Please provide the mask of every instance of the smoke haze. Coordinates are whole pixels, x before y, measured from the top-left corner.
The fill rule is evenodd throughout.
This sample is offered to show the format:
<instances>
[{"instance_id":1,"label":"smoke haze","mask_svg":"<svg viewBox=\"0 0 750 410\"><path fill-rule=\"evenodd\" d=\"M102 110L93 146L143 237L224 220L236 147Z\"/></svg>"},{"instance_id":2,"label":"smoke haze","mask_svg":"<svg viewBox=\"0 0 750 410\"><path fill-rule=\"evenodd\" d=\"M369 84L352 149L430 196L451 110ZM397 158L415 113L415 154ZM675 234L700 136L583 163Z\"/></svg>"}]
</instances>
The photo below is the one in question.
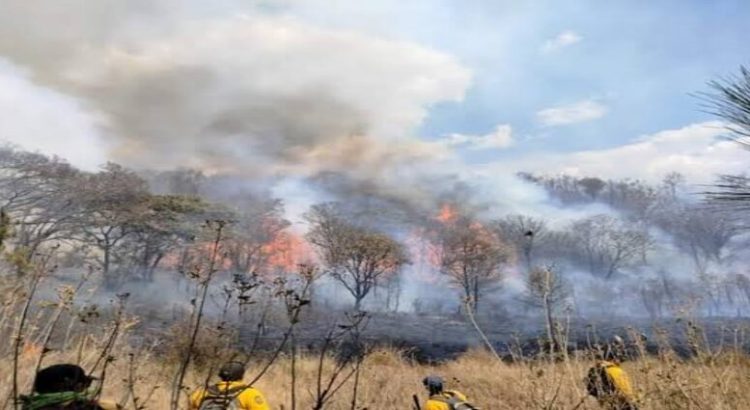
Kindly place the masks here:
<instances>
[{"instance_id":1,"label":"smoke haze","mask_svg":"<svg viewBox=\"0 0 750 410\"><path fill-rule=\"evenodd\" d=\"M486 221L512 212L546 219L553 229L567 229L571 222L592 215L626 215L601 201L567 204L541 187L516 178L517 171L620 179L639 178L655 184L672 171L684 172L689 183L710 183L717 173L744 173L747 155L723 138L725 123L703 120L690 124L666 122L670 129L654 129L614 147L598 141L594 148L576 150L576 141L555 140L551 127L595 121L617 112L616 99L606 92L564 104L551 100L527 114L531 119L552 111L556 118L519 131L502 116L493 117L493 125L429 136L421 128L433 111L482 93L475 88L477 77L492 70L486 61L461 57L410 36L382 35L391 18L388 9L430 13L430 2L385 2L365 7L338 5L334 24L320 24L319 12L326 2L289 0L238 2L234 1L116 0L49 2L34 0L5 0L0 8L0 86L10 97L0 96L0 108L14 105L40 107L56 132L0 125L0 131L18 144L34 134L36 144L25 146L60 153L91 170L94 156L141 170L199 169L212 177L213 190L232 196L234 190L284 198L286 216L300 232L303 214L315 203L340 199L358 210L387 209L397 221L416 225L432 218L444 203L454 204ZM667 235L652 227L660 245L645 275L664 269L692 271ZM534 92L512 84L520 74L502 66L493 81L516 93L519 105ZM516 37L492 39L498 50L467 44L467 56L501 54ZM591 37L564 30L573 41L543 55L548 58L561 55L566 47L583 46ZM9 122L34 123L37 111L9 110ZM426 281L417 280L405 284L408 300L420 299ZM539 152L515 154L512 150L525 143L543 145ZM523 285L518 276L510 276L507 286L518 293ZM539 56L536 48L528 47L509 57ZM569 276L583 286L587 276L571 269ZM453 8L436 6L444 24ZM445 30L437 23L419 28L427 32ZM467 123L474 121L474 113L459 112ZM466 33L488 34L467 25ZM403 226L388 233L404 236ZM435 292L444 299L448 288ZM581 115L581 107L596 111ZM511 7L514 16L524 7ZM486 155L467 158L466 152ZM523 29L517 38L529 39ZM393 15L394 25L404 22ZM582 139L592 130L582 129Z\"/></svg>"}]
</instances>

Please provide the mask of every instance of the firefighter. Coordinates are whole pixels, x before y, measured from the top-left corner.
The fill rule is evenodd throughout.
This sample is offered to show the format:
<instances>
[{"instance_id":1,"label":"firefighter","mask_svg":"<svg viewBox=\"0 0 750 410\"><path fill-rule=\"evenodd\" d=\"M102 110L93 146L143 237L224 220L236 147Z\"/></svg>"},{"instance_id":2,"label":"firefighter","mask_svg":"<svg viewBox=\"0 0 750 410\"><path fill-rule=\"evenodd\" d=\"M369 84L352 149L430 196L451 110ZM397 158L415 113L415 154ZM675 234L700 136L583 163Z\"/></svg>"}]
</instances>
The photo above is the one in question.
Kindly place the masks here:
<instances>
[{"instance_id":1,"label":"firefighter","mask_svg":"<svg viewBox=\"0 0 750 410\"><path fill-rule=\"evenodd\" d=\"M467 397L463 394L454 390L444 390L443 385L443 380L441 377L432 375L423 379L423 385L428 391L429 397L422 410L471 410L477 408L470 404Z\"/></svg>"},{"instance_id":2,"label":"firefighter","mask_svg":"<svg viewBox=\"0 0 750 410\"><path fill-rule=\"evenodd\" d=\"M616 336L613 342L608 346L603 354L597 354L597 361L588 371L586 382L588 393L595 397L603 408L611 410L637 410L637 398L628 374L621 366L625 351L622 339Z\"/></svg>"},{"instance_id":3,"label":"firefighter","mask_svg":"<svg viewBox=\"0 0 750 410\"><path fill-rule=\"evenodd\" d=\"M224 410L228 409L249 410L271 410L263 395L260 391L242 382L244 376L245 368L244 364L236 361L225 363L220 369L219 374L220 382L207 388L202 388L193 393L190 400L191 410Z\"/></svg>"},{"instance_id":4,"label":"firefighter","mask_svg":"<svg viewBox=\"0 0 750 410\"><path fill-rule=\"evenodd\" d=\"M43 369L36 374L31 395L21 397L22 410L117 410L122 408L115 403L95 399L100 390L91 388L91 384L95 379L87 374L81 367L71 364L56 364Z\"/></svg>"}]
</instances>

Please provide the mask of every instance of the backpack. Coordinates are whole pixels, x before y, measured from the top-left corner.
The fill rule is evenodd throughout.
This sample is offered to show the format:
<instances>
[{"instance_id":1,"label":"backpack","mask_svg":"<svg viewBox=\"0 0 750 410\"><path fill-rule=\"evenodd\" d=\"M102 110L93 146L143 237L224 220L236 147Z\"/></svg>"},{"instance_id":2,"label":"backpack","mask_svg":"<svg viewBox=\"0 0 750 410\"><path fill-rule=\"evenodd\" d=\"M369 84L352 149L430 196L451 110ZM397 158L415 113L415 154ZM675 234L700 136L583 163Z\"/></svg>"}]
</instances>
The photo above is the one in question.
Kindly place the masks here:
<instances>
[{"instance_id":1,"label":"backpack","mask_svg":"<svg viewBox=\"0 0 750 410\"><path fill-rule=\"evenodd\" d=\"M103 410L101 406L94 400L82 397L82 394L71 392L36 394L28 396L21 396L21 410Z\"/></svg>"},{"instance_id":2,"label":"backpack","mask_svg":"<svg viewBox=\"0 0 750 410\"><path fill-rule=\"evenodd\" d=\"M225 390L221 390L216 386L209 387L206 391L206 396L202 399L199 410L240 410L239 402L238 402L237 397L250 387L243 385Z\"/></svg>"},{"instance_id":3,"label":"backpack","mask_svg":"<svg viewBox=\"0 0 750 410\"><path fill-rule=\"evenodd\" d=\"M84 402L79 401L66 404L54 404L49 406L41 407L36 407L35 410L103 410L100 406L93 402ZM23 406L22 409L26 409Z\"/></svg>"},{"instance_id":4,"label":"backpack","mask_svg":"<svg viewBox=\"0 0 750 410\"><path fill-rule=\"evenodd\" d=\"M447 404L451 410L478 410L478 408L467 402L462 400L452 391L444 391L443 394L434 396L429 399L434 400Z\"/></svg>"},{"instance_id":5,"label":"backpack","mask_svg":"<svg viewBox=\"0 0 750 410\"><path fill-rule=\"evenodd\" d=\"M606 366L600 365L596 365L589 369L588 373L585 380L588 393L592 396L598 398L607 396L613 394L616 390L616 389L606 370Z\"/></svg>"}]
</instances>

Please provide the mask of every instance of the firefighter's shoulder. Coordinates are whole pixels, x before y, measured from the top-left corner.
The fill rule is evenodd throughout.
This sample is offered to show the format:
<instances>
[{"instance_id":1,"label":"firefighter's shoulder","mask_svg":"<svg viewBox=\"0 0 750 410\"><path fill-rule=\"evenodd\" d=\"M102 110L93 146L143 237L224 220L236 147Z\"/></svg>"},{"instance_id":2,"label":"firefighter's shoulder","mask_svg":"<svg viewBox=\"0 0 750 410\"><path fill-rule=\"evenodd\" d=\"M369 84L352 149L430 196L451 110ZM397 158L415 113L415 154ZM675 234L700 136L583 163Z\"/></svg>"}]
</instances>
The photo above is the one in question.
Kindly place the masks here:
<instances>
[{"instance_id":1,"label":"firefighter's shoulder","mask_svg":"<svg viewBox=\"0 0 750 410\"><path fill-rule=\"evenodd\" d=\"M257 389L253 387L249 387L243 391L237 398L243 409L254 410L266 410L270 409L270 408L263 394Z\"/></svg>"}]
</instances>

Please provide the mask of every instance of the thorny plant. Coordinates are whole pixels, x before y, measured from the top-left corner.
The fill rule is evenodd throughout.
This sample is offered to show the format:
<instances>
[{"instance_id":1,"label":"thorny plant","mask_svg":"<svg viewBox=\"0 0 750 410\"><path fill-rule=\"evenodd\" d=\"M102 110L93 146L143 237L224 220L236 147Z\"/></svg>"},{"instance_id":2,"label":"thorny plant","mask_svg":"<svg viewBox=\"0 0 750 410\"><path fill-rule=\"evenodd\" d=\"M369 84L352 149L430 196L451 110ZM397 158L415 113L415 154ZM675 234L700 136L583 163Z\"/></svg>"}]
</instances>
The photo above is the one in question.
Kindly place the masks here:
<instances>
[{"instance_id":1,"label":"thorny plant","mask_svg":"<svg viewBox=\"0 0 750 410\"><path fill-rule=\"evenodd\" d=\"M348 322L341 324L334 324L325 337L318 358L318 363L316 373L316 389L314 393L313 410L321 410L348 381L354 377L353 395L351 403L351 409L355 409L357 401L358 386L362 364L366 357L368 351L362 340L362 333L369 320L369 315L365 312L360 311L345 315ZM338 346L339 354L332 369L326 371L325 364L327 356Z\"/></svg>"},{"instance_id":2,"label":"thorny plant","mask_svg":"<svg viewBox=\"0 0 750 410\"><path fill-rule=\"evenodd\" d=\"M151 402L156 392L161 386L157 384L151 385L145 397L141 398L136 392L136 388L139 383L144 381L145 377L138 374L139 364L136 353L132 352L128 354L128 360L127 377L124 381L127 387L126 395L120 402L120 407L124 409L128 402L132 405L133 410L142 410L147 409L147 404ZM145 356L145 351L141 352L141 356Z\"/></svg>"},{"instance_id":3,"label":"thorny plant","mask_svg":"<svg viewBox=\"0 0 750 410\"><path fill-rule=\"evenodd\" d=\"M300 316L304 307L310 304L309 296L312 285L318 276L312 275L318 271L302 267L300 270L300 282L295 284L291 283L286 278L282 277L277 278L274 282L274 296L283 299L289 322L288 327L278 345L266 363L254 377L248 385L252 385L259 381L278 358L284 349L300 320ZM250 359L249 355L244 362L247 363Z\"/></svg>"},{"instance_id":4,"label":"thorny plant","mask_svg":"<svg viewBox=\"0 0 750 410\"><path fill-rule=\"evenodd\" d=\"M210 220L206 222L206 228L210 230L213 234L213 240L210 248L207 266L203 267L198 265L188 272L191 278L197 280L199 284L199 298L193 302L193 311L191 315L191 323L189 331L190 336L187 348L181 361L173 382L170 403L170 410L178 410L179 404L180 396L185 387L183 384L191 359L193 351L204 314L205 305L208 295L209 288L212 280L219 269L221 258L221 248L224 231L228 221L222 220Z\"/></svg>"},{"instance_id":5,"label":"thorny plant","mask_svg":"<svg viewBox=\"0 0 750 410\"><path fill-rule=\"evenodd\" d=\"M189 332L190 338L186 349L180 362L179 368L173 383L170 404L172 410L178 409L181 394L186 388L183 384L205 313L205 306L209 296L210 285L215 276L219 272L223 258L222 245L223 235L227 222L222 220L207 221L206 227L213 233L213 239L209 252L207 267L196 266L189 274L191 278L197 280L199 284L199 297L192 302L193 310ZM315 278L310 275L301 274L302 284L299 290L288 287L287 279L280 277L275 280L272 288L274 297L283 299L289 319L289 326L277 348L271 355L267 362L254 377L249 385L256 383L271 367L285 347L292 334L294 327L299 323L299 316L303 307L309 303L307 296ZM235 276L233 282L233 288L226 287L223 289L224 299L221 316L217 329L219 336L227 331L226 317L232 301L236 299L240 314L254 303L251 295L262 283L256 275L248 276ZM208 375L204 380L204 388L208 383L214 366L210 366ZM245 361L246 364L250 359L249 354Z\"/></svg>"},{"instance_id":6,"label":"thorny plant","mask_svg":"<svg viewBox=\"0 0 750 410\"><path fill-rule=\"evenodd\" d=\"M25 334L27 321L33 301L39 285L43 278L56 268L55 266L50 266L50 262L57 247L53 247L47 254L40 254L38 259L31 265L33 268L29 280L28 286L25 292L25 299L16 327L15 336L13 340L12 379L12 392L10 396L4 403L3 408L6 408L9 399L12 400L14 409L18 409L20 404L20 396L18 372L19 372L19 358L25 339Z\"/></svg>"},{"instance_id":7,"label":"thorny plant","mask_svg":"<svg viewBox=\"0 0 750 410\"><path fill-rule=\"evenodd\" d=\"M230 308L234 302L237 306L237 314L240 319L249 311L248 307L257 304L255 293L265 287L264 281L256 272L249 274L234 274L231 282L222 286L220 295L222 299L219 303L221 312L216 326L212 329L215 342L211 346L212 351L210 355L212 359L210 362L202 384L203 388L207 390L211 378L217 369L221 359L228 355L232 356L236 355L233 348L235 330L229 323ZM261 326L261 322L256 340L259 340Z\"/></svg>"},{"instance_id":8,"label":"thorny plant","mask_svg":"<svg viewBox=\"0 0 750 410\"><path fill-rule=\"evenodd\" d=\"M34 364L30 367L32 376L40 370L46 356L54 350L52 346L53 337L64 313L69 313L72 317L71 322L76 318L82 322L99 317L98 309L94 306L87 307L86 313L73 314L76 296L89 278L91 272L82 276L76 286L61 286L57 288L57 302L41 301L38 309L33 308L36 295L42 281L57 268L50 263L58 247L51 247L47 253L35 255L29 276L19 279L27 283L18 288L20 295L5 302L3 309L3 321L7 320L7 316L16 314L15 334L12 345L12 365L10 394L5 398L2 408L6 408L11 402L14 409L18 409L27 396L22 394L19 375L21 356L26 357L30 354L37 354ZM120 332L131 325L125 319L125 305L128 294L117 295L114 318L101 342L101 350L90 370L91 375L98 370L99 387L103 385L108 364L113 360L112 352ZM83 361L82 355L87 342L92 336L81 337L77 364ZM60 350L64 350L71 336L72 324L65 333ZM34 321L29 320L32 310L36 310ZM21 306L16 313L15 305L21 302ZM101 390L97 389L95 395L101 394Z\"/></svg>"},{"instance_id":9,"label":"thorny plant","mask_svg":"<svg viewBox=\"0 0 750 410\"><path fill-rule=\"evenodd\" d=\"M96 377L99 383L99 387L96 393L96 398L101 394L107 374L107 368L115 359L113 352L115 344L123 329L131 325L126 319L125 314L126 305L130 295L129 293L116 294L116 305L114 318L102 349L94 364L89 371L90 375L93 375L101 364L101 369Z\"/></svg>"},{"instance_id":10,"label":"thorny plant","mask_svg":"<svg viewBox=\"0 0 750 410\"><path fill-rule=\"evenodd\" d=\"M291 400L290 404L291 410L296 410L297 406L297 341L295 336L294 327L299 321L301 312L303 307L311 303L310 295L312 286L316 280L320 277L320 273L316 266L307 264L303 264L299 266L299 276L296 283L289 284L285 278L279 278L278 281L280 288L277 294L282 296L286 310L287 318L290 324L289 333L289 343L291 391Z\"/></svg>"},{"instance_id":11,"label":"thorny plant","mask_svg":"<svg viewBox=\"0 0 750 410\"><path fill-rule=\"evenodd\" d=\"M89 280L89 275L83 275L75 287L69 286L62 286L57 289L58 299L57 303L53 304L54 312L52 318L44 331L42 332L40 337L35 344L42 347L36 364L34 368L34 374L38 373L45 357L50 351L50 343L54 332L58 324L63 313L71 311L75 298L77 294L83 286Z\"/></svg>"},{"instance_id":12,"label":"thorny plant","mask_svg":"<svg viewBox=\"0 0 750 410\"><path fill-rule=\"evenodd\" d=\"M295 351L294 342L294 328L300 323L300 316L304 308L310 304L310 295L313 283L320 277L318 269L310 265L300 265L298 275L277 276L268 287L272 298L282 301L288 321L288 327L277 347L257 373L247 385L251 386L259 381L274 364L288 344L292 346L290 350ZM234 275L231 285L227 285L222 288L221 316L215 329L218 339L229 340L228 333L232 331L228 325L227 318L232 302L237 303L239 316L247 312L248 307L257 303L254 296L256 291L267 286L257 273L248 275ZM246 357L243 362L246 366L256 350L265 318L264 312L260 318L258 329L250 349L242 354ZM232 361L236 358L230 343L215 344L212 357L217 358L225 357L225 353L230 353ZM218 361L214 360L209 367L202 382L204 389L208 387L210 379L215 371ZM270 304L266 304L265 312Z\"/></svg>"}]
</instances>

